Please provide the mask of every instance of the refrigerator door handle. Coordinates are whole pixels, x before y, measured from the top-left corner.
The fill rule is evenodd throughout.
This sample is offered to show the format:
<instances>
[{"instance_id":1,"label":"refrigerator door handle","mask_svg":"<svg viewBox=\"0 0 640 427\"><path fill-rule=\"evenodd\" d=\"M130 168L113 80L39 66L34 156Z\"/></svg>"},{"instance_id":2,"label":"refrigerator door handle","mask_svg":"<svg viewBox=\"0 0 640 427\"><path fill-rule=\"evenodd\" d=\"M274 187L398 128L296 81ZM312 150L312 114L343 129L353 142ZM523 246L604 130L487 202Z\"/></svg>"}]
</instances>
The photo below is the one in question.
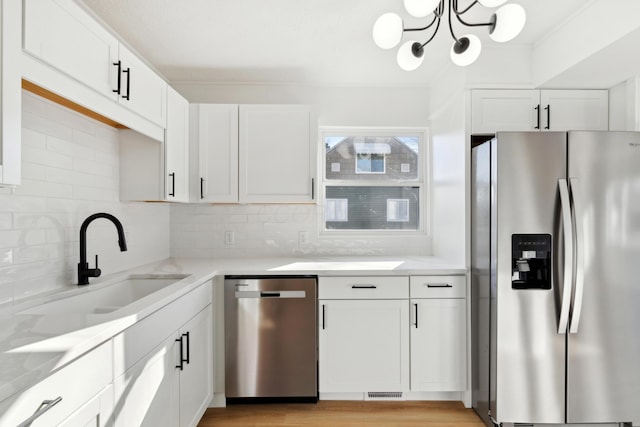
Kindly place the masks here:
<instances>
[{"instance_id":1,"label":"refrigerator door handle","mask_svg":"<svg viewBox=\"0 0 640 427\"><path fill-rule=\"evenodd\" d=\"M561 206L561 211L563 228L564 246L564 263L563 286L561 307L558 328L558 334L566 334L569 317L572 289L573 250L572 221L571 210L568 187L566 179L559 179L558 184Z\"/></svg>"},{"instance_id":2,"label":"refrigerator door handle","mask_svg":"<svg viewBox=\"0 0 640 427\"><path fill-rule=\"evenodd\" d=\"M580 321L583 300L584 282L584 212L579 187L579 181L575 178L570 178L571 195L572 197L575 216L575 235L576 239L575 256L576 261L574 305L572 309L569 332L577 334Z\"/></svg>"}]
</instances>

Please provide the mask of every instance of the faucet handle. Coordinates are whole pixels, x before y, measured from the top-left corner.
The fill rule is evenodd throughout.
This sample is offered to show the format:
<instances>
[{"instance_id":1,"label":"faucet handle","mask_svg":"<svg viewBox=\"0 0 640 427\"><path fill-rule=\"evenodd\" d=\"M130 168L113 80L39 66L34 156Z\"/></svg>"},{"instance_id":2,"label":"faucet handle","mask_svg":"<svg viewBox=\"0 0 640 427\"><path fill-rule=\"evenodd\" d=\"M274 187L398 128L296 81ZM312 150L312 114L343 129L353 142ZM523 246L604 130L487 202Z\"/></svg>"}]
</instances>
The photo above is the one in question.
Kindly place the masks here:
<instances>
[{"instance_id":1,"label":"faucet handle","mask_svg":"<svg viewBox=\"0 0 640 427\"><path fill-rule=\"evenodd\" d=\"M88 270L91 271L91 276L89 277L98 277L101 275L101 271L98 266L98 256L96 253L95 258L95 268Z\"/></svg>"}]
</instances>

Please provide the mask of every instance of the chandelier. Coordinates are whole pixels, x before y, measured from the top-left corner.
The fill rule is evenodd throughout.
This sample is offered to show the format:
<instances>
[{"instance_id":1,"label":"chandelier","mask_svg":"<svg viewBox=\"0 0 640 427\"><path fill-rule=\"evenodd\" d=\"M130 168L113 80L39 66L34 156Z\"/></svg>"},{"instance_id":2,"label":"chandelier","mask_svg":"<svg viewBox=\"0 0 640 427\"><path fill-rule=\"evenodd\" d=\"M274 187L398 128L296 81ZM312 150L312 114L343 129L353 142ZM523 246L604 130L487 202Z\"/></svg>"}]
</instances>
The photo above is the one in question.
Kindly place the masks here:
<instances>
[{"instance_id":1,"label":"chandelier","mask_svg":"<svg viewBox=\"0 0 640 427\"><path fill-rule=\"evenodd\" d=\"M457 65L462 66L470 65L479 57L481 50L481 43L479 38L473 34L458 36L454 33L452 22L454 16L464 27L487 27L491 39L497 42L506 42L511 40L519 34L523 28L526 20L526 14L524 8L518 4L504 4L508 0L474 0L467 7L460 9L457 0L404 0L404 7L411 16L418 18L424 18L433 14L432 18L426 26L418 28L405 28L402 18L394 13L385 13L377 19L373 28L373 38L376 44L383 49L391 49L399 44L405 32L419 32L428 30L432 31L424 43L412 39L403 43L398 50L397 57L398 64L403 70L410 71L414 70L420 66L424 59L424 47L433 40L440 27L441 20L445 12L445 3L447 3L449 30L454 41L450 53L451 60ZM478 23L470 23L463 19L464 14L478 4L490 8L500 7L491 15L488 22Z\"/></svg>"}]
</instances>

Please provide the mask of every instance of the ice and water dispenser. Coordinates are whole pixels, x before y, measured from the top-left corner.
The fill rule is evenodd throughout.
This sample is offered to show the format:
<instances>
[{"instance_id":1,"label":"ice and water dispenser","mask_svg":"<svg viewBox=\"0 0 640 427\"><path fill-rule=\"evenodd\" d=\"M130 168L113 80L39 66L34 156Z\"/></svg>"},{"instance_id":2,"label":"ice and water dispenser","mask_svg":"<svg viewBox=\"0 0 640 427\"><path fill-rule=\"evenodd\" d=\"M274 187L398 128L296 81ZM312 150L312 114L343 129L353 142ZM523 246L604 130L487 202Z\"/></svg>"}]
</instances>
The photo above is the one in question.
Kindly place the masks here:
<instances>
[{"instance_id":1,"label":"ice and water dispenser","mask_svg":"<svg viewBox=\"0 0 640 427\"><path fill-rule=\"evenodd\" d=\"M547 234L512 234L512 289L551 289L551 254L552 250L551 235Z\"/></svg>"}]
</instances>

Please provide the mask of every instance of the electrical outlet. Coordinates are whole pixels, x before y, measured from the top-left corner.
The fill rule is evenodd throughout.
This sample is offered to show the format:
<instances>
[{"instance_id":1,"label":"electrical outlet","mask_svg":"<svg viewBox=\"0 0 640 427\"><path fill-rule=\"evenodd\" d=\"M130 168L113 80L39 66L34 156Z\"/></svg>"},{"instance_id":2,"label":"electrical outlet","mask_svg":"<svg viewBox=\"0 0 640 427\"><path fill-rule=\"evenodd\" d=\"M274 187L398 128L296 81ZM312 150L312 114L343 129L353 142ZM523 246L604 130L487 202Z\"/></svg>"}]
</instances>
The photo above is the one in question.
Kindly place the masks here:
<instances>
[{"instance_id":1,"label":"electrical outlet","mask_svg":"<svg viewBox=\"0 0 640 427\"><path fill-rule=\"evenodd\" d=\"M235 233L232 231L225 231L225 245L230 246L234 245L235 243Z\"/></svg>"},{"instance_id":2,"label":"electrical outlet","mask_svg":"<svg viewBox=\"0 0 640 427\"><path fill-rule=\"evenodd\" d=\"M299 231L298 236L298 240L299 246L302 246L308 244L308 232L306 231Z\"/></svg>"}]
</instances>

